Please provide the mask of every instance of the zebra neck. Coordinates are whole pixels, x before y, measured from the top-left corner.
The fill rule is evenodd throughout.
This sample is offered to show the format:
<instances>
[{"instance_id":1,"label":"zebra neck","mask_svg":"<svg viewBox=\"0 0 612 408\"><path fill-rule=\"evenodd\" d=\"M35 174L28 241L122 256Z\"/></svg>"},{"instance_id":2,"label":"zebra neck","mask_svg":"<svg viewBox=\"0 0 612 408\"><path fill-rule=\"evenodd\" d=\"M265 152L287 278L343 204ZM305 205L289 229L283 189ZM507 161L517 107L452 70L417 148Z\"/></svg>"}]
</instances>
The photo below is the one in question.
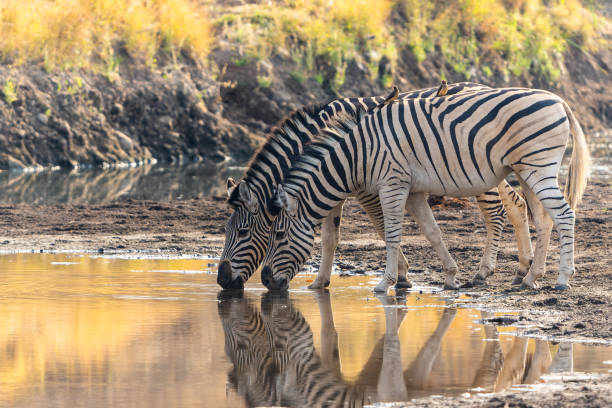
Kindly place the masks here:
<instances>
[{"instance_id":1,"label":"zebra neck","mask_svg":"<svg viewBox=\"0 0 612 408\"><path fill-rule=\"evenodd\" d=\"M324 124L320 118L323 107L308 107L293 113L271 133L267 141L256 154L251 162L243 180L247 181L252 188L263 208L267 207L273 195L276 186L282 182L285 175L291 167L291 163L298 155L302 153L305 145L310 142Z\"/></svg>"}]
</instances>

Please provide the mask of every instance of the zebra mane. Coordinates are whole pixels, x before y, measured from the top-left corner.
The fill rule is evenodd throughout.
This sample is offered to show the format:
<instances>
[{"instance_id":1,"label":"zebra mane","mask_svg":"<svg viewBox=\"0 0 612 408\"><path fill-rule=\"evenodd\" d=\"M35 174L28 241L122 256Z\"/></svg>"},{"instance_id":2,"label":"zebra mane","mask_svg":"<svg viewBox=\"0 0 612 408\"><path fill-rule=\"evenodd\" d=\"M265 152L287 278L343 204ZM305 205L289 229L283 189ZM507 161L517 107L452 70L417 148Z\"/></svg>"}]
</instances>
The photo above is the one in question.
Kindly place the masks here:
<instances>
[{"instance_id":1,"label":"zebra mane","mask_svg":"<svg viewBox=\"0 0 612 408\"><path fill-rule=\"evenodd\" d=\"M330 120L304 149L303 153L296 156L286 175L283 185L296 192L300 187L303 180L302 176L292 176L293 170L302 170L307 171L314 168L317 168L336 146L346 143L345 136L351 132L360 122L363 116L370 113L362 108L358 108L354 114L342 113Z\"/></svg>"},{"instance_id":2,"label":"zebra mane","mask_svg":"<svg viewBox=\"0 0 612 408\"><path fill-rule=\"evenodd\" d=\"M321 104L314 104L303 107L294 111L287 117L282 120L273 128L268 133L267 139L255 153L247 165L248 167L242 179L248 181L258 180L262 178L262 169L259 167L260 163L269 163L269 155L277 155L277 152L286 150L288 144L293 148L289 160L300 153L300 149L295 145L297 136L302 146L310 141L311 136L298 130L300 126L307 126L308 123L316 121L317 116L323 112L333 100ZM278 177L286 173L288 164L280 160L281 168L277 175L271 174L275 183L281 182ZM228 203L234 203L239 200L238 189L235 189L228 199Z\"/></svg>"}]
</instances>

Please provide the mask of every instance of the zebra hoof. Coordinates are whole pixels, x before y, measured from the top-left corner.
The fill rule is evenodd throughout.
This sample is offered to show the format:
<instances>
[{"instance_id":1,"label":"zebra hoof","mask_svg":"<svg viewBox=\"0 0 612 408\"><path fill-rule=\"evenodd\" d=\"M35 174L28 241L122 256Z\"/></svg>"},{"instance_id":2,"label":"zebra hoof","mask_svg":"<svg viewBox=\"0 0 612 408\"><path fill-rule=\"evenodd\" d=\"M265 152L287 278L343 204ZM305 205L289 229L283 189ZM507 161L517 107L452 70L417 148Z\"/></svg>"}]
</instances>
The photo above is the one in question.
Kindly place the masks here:
<instances>
[{"instance_id":1,"label":"zebra hoof","mask_svg":"<svg viewBox=\"0 0 612 408\"><path fill-rule=\"evenodd\" d=\"M481 276L482 275L475 275L471 282L473 286L479 286L486 285L486 278Z\"/></svg>"},{"instance_id":2,"label":"zebra hoof","mask_svg":"<svg viewBox=\"0 0 612 408\"><path fill-rule=\"evenodd\" d=\"M387 286L384 282L380 282L374 289L374 293L379 294L386 294L388 289L388 284Z\"/></svg>"},{"instance_id":3,"label":"zebra hoof","mask_svg":"<svg viewBox=\"0 0 612 408\"><path fill-rule=\"evenodd\" d=\"M518 276L515 276L511 284L515 286L517 286L522 285L523 277L516 275Z\"/></svg>"},{"instance_id":4,"label":"zebra hoof","mask_svg":"<svg viewBox=\"0 0 612 408\"><path fill-rule=\"evenodd\" d=\"M455 280L451 282L445 282L443 289L446 290L457 290L460 288L460 284Z\"/></svg>"},{"instance_id":5,"label":"zebra hoof","mask_svg":"<svg viewBox=\"0 0 612 408\"><path fill-rule=\"evenodd\" d=\"M538 285L536 282L534 282L530 284L526 283L527 282L522 281L520 287L520 289L538 289L539 286Z\"/></svg>"},{"instance_id":6,"label":"zebra hoof","mask_svg":"<svg viewBox=\"0 0 612 408\"><path fill-rule=\"evenodd\" d=\"M326 288L330 285L330 281L328 280L322 283L316 281L309 285L308 288L309 289L322 289Z\"/></svg>"},{"instance_id":7,"label":"zebra hoof","mask_svg":"<svg viewBox=\"0 0 612 408\"><path fill-rule=\"evenodd\" d=\"M554 288L554 290L560 291L564 291L569 290L571 286L568 284L565 285L561 284L556 284Z\"/></svg>"},{"instance_id":8,"label":"zebra hoof","mask_svg":"<svg viewBox=\"0 0 612 408\"><path fill-rule=\"evenodd\" d=\"M405 278L399 278L397 284L396 282L395 288L400 289L405 289L410 288L412 287L412 283L408 280Z\"/></svg>"}]
</instances>

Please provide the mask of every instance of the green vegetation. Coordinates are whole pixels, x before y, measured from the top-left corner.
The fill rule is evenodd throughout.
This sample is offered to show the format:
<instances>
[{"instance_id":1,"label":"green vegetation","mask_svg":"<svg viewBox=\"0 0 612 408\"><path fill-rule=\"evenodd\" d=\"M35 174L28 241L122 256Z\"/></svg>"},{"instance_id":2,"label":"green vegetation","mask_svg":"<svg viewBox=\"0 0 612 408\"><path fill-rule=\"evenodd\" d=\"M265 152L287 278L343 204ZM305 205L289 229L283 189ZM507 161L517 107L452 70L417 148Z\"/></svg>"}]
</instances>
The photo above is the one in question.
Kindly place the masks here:
<instances>
[{"instance_id":1,"label":"green vegetation","mask_svg":"<svg viewBox=\"0 0 612 408\"><path fill-rule=\"evenodd\" d=\"M3 93L4 95L4 99L7 104L10 105L19 98L17 98L16 87L14 83L13 83L11 79L7 79L4 84L2 88Z\"/></svg>"},{"instance_id":2,"label":"green vegetation","mask_svg":"<svg viewBox=\"0 0 612 408\"><path fill-rule=\"evenodd\" d=\"M262 76L257 76L258 87L266 89L270 87L272 83L272 79L270 77Z\"/></svg>"},{"instance_id":3,"label":"green vegetation","mask_svg":"<svg viewBox=\"0 0 612 408\"><path fill-rule=\"evenodd\" d=\"M423 61L428 55L437 53L457 71L469 79L471 67L480 68L487 77L493 74L492 68L508 75L520 76L528 73L541 75L549 79L555 79L559 76L564 52L571 43L591 52L599 47L603 38L598 30L605 20L576 0L462 0L446 4L442 1L416 0L400 0L408 20L405 32L400 37L411 49L419 61Z\"/></svg>"},{"instance_id":4,"label":"green vegetation","mask_svg":"<svg viewBox=\"0 0 612 408\"><path fill-rule=\"evenodd\" d=\"M558 78L563 65L563 54L571 45L589 53L609 44L602 33L603 27L610 31L610 21L595 12L598 0L419 0L288 0L262 1L240 6L228 6L221 0L4 0L0 3L0 63L11 64L37 63L49 70L80 68L95 69L114 81L125 56L141 61L154 70L160 61L175 64L186 56L205 63L214 46L240 55L231 62L239 67L279 54L296 63L291 76L301 83L309 76L336 89L343 84L347 61L356 60L370 67L375 79L378 61L385 56L395 66L399 51L408 47L420 63L429 57L443 60L453 70L468 78L476 71L490 77L498 73L517 76L535 74L550 79ZM392 76L385 75L380 79L384 87L392 82Z\"/></svg>"}]
</instances>

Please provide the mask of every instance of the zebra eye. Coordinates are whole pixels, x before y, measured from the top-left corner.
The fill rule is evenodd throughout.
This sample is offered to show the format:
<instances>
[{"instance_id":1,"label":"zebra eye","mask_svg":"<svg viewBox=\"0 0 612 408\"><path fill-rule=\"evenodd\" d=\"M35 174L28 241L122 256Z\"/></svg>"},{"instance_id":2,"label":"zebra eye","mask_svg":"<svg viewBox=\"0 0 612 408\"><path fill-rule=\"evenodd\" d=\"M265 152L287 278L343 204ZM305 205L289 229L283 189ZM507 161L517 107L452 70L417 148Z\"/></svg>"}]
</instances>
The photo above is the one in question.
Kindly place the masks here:
<instances>
[{"instance_id":1,"label":"zebra eye","mask_svg":"<svg viewBox=\"0 0 612 408\"><path fill-rule=\"evenodd\" d=\"M276 239L279 240L283 239L285 237L286 233L285 231L280 231L276 232Z\"/></svg>"},{"instance_id":2,"label":"zebra eye","mask_svg":"<svg viewBox=\"0 0 612 408\"><path fill-rule=\"evenodd\" d=\"M239 237L243 237L247 235L249 233L249 229L247 228L241 228L243 229L239 229L238 235Z\"/></svg>"}]
</instances>

